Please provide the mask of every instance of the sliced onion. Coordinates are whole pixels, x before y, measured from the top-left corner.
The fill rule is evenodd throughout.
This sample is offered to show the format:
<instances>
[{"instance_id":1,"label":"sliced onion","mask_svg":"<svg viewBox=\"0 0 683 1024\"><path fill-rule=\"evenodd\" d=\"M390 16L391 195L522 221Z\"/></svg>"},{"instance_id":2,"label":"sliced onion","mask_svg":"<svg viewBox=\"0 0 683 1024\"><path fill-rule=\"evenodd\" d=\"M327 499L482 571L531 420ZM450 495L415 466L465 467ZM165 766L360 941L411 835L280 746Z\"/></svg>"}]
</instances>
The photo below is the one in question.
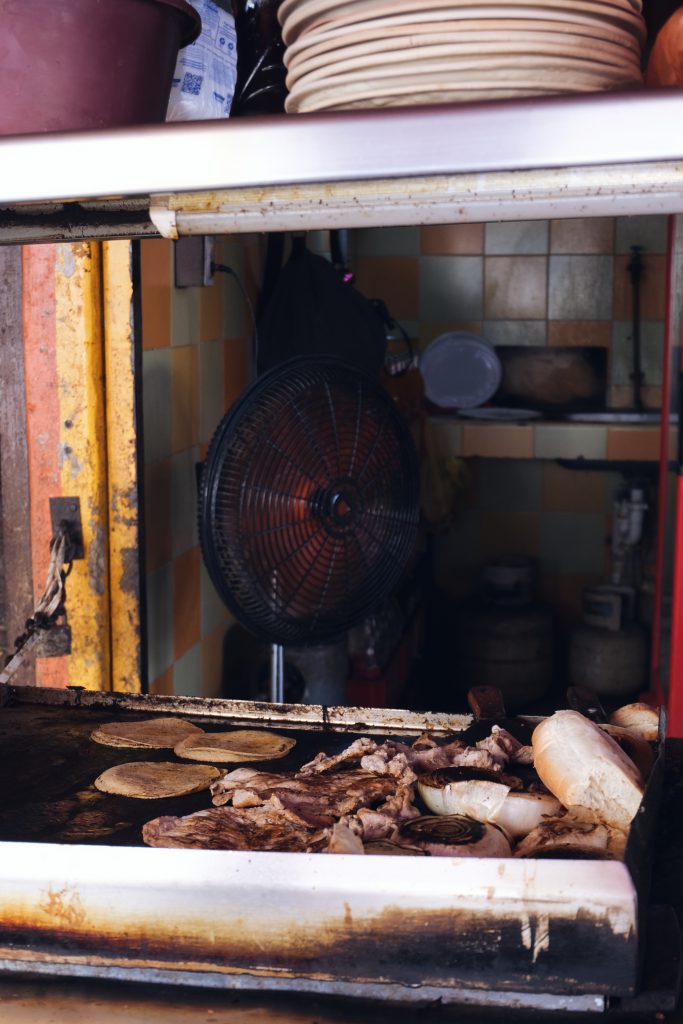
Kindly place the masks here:
<instances>
[{"instance_id":1,"label":"sliced onion","mask_svg":"<svg viewBox=\"0 0 683 1024\"><path fill-rule=\"evenodd\" d=\"M493 825L461 815L427 815L404 822L400 829L400 840L423 849L436 856L468 857L507 857L512 854L509 842L502 830Z\"/></svg>"},{"instance_id":2,"label":"sliced onion","mask_svg":"<svg viewBox=\"0 0 683 1024\"><path fill-rule=\"evenodd\" d=\"M551 794L544 790L535 792L519 790L509 785L519 782L516 778L489 771L478 769L457 768L439 770L419 778L417 785L420 796L429 810L441 815L458 814L497 825L514 839L524 836L538 825L545 815L555 815L562 809L559 801Z\"/></svg>"},{"instance_id":3,"label":"sliced onion","mask_svg":"<svg viewBox=\"0 0 683 1024\"><path fill-rule=\"evenodd\" d=\"M482 770L441 769L418 778L417 787L420 796L428 809L438 815L463 815L484 822L492 820L502 807L511 788L501 782L495 773Z\"/></svg>"},{"instance_id":4,"label":"sliced onion","mask_svg":"<svg viewBox=\"0 0 683 1024\"><path fill-rule=\"evenodd\" d=\"M540 824L545 816L558 814L561 809L561 804L552 794L539 792L514 792L509 793L501 809L492 821L505 830L514 840L525 836Z\"/></svg>"}]
</instances>

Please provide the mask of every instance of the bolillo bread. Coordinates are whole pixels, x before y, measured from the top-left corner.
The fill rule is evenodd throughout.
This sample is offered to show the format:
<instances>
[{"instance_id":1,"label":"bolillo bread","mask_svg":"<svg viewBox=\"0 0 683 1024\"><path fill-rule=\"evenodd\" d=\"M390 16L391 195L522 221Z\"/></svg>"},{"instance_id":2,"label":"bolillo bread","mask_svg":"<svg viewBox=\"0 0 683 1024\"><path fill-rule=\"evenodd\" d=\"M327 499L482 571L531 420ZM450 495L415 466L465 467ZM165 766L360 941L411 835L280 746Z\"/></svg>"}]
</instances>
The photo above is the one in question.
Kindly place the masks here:
<instances>
[{"instance_id":1,"label":"bolillo bread","mask_svg":"<svg viewBox=\"0 0 683 1024\"><path fill-rule=\"evenodd\" d=\"M612 738L579 712L564 709L555 713L537 726L532 737L535 769L544 784L565 807L580 806L590 811L598 821L626 832L639 807L645 787L640 771Z\"/></svg>"},{"instance_id":2,"label":"bolillo bread","mask_svg":"<svg viewBox=\"0 0 683 1024\"><path fill-rule=\"evenodd\" d=\"M601 723L599 727L616 741L620 747L634 763L641 773L643 780L647 780L654 764L655 758L651 745L634 732L619 726Z\"/></svg>"},{"instance_id":3,"label":"bolillo bread","mask_svg":"<svg viewBox=\"0 0 683 1024\"><path fill-rule=\"evenodd\" d=\"M609 717L609 724L625 729L644 740L650 742L657 741L659 733L659 714L658 710L642 702L637 702L617 708Z\"/></svg>"}]
</instances>

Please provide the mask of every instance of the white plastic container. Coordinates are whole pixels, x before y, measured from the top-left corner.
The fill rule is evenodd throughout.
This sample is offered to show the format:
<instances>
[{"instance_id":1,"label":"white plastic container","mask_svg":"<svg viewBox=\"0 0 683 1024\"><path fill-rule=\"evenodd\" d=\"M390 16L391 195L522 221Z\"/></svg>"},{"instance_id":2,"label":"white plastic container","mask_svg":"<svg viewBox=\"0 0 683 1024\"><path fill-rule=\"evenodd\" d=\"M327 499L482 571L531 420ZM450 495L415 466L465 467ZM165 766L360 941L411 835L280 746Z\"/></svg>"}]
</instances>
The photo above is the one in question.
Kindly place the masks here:
<instances>
[{"instance_id":1,"label":"white plastic container","mask_svg":"<svg viewBox=\"0 0 683 1024\"><path fill-rule=\"evenodd\" d=\"M173 78L166 121L182 121L225 118L229 116L235 89L237 73L237 48L234 16L210 0L189 0L202 19L202 30L198 40L180 51Z\"/></svg>"},{"instance_id":2,"label":"white plastic container","mask_svg":"<svg viewBox=\"0 0 683 1024\"><path fill-rule=\"evenodd\" d=\"M433 340L420 357L419 368L423 378L426 398L438 407L452 409L466 409L479 406L490 400L497 390L501 380L501 363L492 345L482 337L462 331L444 333Z\"/></svg>"}]
</instances>

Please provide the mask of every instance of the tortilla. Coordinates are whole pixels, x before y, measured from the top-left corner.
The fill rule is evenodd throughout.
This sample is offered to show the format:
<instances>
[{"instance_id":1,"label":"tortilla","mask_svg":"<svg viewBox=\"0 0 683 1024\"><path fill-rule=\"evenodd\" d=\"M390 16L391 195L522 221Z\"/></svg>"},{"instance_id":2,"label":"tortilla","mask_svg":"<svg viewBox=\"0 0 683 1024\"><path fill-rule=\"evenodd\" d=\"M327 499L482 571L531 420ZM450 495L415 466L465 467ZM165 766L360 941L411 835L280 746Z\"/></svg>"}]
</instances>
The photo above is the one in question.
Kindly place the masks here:
<instances>
[{"instance_id":1,"label":"tortilla","mask_svg":"<svg viewBox=\"0 0 683 1024\"><path fill-rule=\"evenodd\" d=\"M174 748L174 752L180 757L214 763L236 763L260 761L268 761L284 757L295 745L295 740L264 730L233 730L228 732L204 733L200 737L193 735L179 742Z\"/></svg>"},{"instance_id":2,"label":"tortilla","mask_svg":"<svg viewBox=\"0 0 683 1024\"><path fill-rule=\"evenodd\" d=\"M207 765L191 765L172 762L129 762L112 767L99 775L94 784L97 789L105 793L143 799L154 799L176 797L208 789L210 784L222 774L217 768Z\"/></svg>"},{"instance_id":3,"label":"tortilla","mask_svg":"<svg viewBox=\"0 0 683 1024\"><path fill-rule=\"evenodd\" d=\"M170 717L164 717L137 721L123 720L100 725L91 734L91 739L100 744L120 748L171 749L184 738L202 734L203 730L197 726L182 719Z\"/></svg>"}]
</instances>

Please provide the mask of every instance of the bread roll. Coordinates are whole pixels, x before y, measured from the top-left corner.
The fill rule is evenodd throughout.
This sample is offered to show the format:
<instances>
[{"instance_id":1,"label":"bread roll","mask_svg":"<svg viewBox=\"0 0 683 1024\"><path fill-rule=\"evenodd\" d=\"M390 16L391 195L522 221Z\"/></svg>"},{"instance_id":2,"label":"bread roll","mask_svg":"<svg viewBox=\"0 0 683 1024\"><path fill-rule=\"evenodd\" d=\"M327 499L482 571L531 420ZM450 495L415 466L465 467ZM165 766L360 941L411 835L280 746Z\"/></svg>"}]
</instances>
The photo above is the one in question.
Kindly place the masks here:
<instances>
[{"instance_id":1,"label":"bread roll","mask_svg":"<svg viewBox=\"0 0 683 1024\"><path fill-rule=\"evenodd\" d=\"M603 854L610 859L623 860L626 843L626 835L622 830L610 827L591 819L588 813L582 808L572 808L570 811L544 820L519 843L515 850L515 857L537 857L552 851L566 851L566 856L584 855L589 851L593 851L596 855Z\"/></svg>"},{"instance_id":2,"label":"bread roll","mask_svg":"<svg viewBox=\"0 0 683 1024\"><path fill-rule=\"evenodd\" d=\"M652 742L657 740L659 733L659 713L657 709L641 702L636 702L622 707L614 711L609 717L609 724L623 728L644 740Z\"/></svg>"},{"instance_id":3,"label":"bread roll","mask_svg":"<svg viewBox=\"0 0 683 1024\"><path fill-rule=\"evenodd\" d=\"M544 784L565 807L579 806L588 809L597 820L626 832L640 805L644 787L642 776L634 764L613 739L588 719L576 711L564 710L555 713L537 726L532 737L535 769Z\"/></svg>"},{"instance_id":4,"label":"bread roll","mask_svg":"<svg viewBox=\"0 0 683 1024\"><path fill-rule=\"evenodd\" d=\"M610 830L603 824L575 819L571 814L546 820L533 829L516 847L515 856L522 857L533 857L543 850L561 848L566 849L577 848L584 850L588 848L602 850L607 849Z\"/></svg>"},{"instance_id":5,"label":"bread roll","mask_svg":"<svg viewBox=\"0 0 683 1024\"><path fill-rule=\"evenodd\" d=\"M654 764L655 756L649 743L633 732L622 727L611 724L600 723L600 728L613 738L636 766L640 772L643 779L647 780Z\"/></svg>"}]
</instances>

